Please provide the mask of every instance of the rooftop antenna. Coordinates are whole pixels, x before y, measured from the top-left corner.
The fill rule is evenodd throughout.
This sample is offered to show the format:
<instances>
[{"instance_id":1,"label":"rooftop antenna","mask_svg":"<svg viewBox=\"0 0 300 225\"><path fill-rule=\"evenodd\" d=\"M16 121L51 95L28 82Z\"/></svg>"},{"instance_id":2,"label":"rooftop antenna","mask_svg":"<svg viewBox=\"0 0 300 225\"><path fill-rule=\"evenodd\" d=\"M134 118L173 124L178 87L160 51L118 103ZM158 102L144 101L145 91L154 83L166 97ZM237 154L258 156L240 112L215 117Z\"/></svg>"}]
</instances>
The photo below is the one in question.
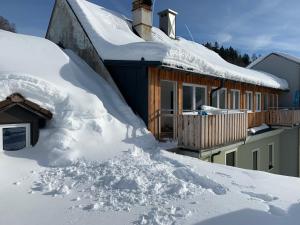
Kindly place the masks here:
<instances>
[{"instance_id":1,"label":"rooftop antenna","mask_svg":"<svg viewBox=\"0 0 300 225\"><path fill-rule=\"evenodd\" d=\"M193 42L194 42L194 38L192 34L192 33L186 23L185 25L187 30Z\"/></svg>"}]
</instances>

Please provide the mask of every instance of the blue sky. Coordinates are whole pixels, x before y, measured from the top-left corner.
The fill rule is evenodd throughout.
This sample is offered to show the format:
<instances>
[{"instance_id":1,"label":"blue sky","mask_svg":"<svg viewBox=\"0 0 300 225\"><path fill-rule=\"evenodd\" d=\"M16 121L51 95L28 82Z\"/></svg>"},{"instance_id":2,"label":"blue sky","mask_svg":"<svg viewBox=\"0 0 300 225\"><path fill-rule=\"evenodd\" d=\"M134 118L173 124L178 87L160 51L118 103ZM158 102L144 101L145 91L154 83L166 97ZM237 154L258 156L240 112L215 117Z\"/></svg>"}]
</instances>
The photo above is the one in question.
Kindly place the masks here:
<instances>
[{"instance_id":1,"label":"blue sky","mask_svg":"<svg viewBox=\"0 0 300 225\"><path fill-rule=\"evenodd\" d=\"M287 52L293 55L300 56L300 15L299 11L300 7L300 0L184 0L155 0L155 22L156 27L158 23L156 12L167 8L171 8L178 12L177 25L177 35L191 39L186 26L189 28L195 41L202 43L209 41L213 42L217 41L226 46L231 45L242 52L262 54L262 55L273 51ZM44 36L47 28L54 2L54 0L0 0L0 14L16 24L18 32L28 34L40 36ZM131 0L90 0L93 2L131 17Z\"/></svg>"}]
</instances>

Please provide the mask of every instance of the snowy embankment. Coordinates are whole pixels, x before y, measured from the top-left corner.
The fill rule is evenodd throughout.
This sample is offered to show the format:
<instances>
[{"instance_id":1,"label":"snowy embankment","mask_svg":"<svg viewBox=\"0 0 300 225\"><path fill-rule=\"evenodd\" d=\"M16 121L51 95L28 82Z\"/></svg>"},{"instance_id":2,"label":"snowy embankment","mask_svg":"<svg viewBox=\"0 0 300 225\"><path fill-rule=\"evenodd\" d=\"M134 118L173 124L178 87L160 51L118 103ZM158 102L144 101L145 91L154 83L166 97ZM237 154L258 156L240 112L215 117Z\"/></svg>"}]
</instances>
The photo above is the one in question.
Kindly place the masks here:
<instances>
[{"instance_id":1,"label":"snowy embankment","mask_svg":"<svg viewBox=\"0 0 300 225\"><path fill-rule=\"evenodd\" d=\"M80 59L70 51L64 52L47 40L0 31L0 75L1 99L15 92L19 92L26 97L52 111L55 116L46 129L41 131L39 142L34 148L16 152L1 152L0 157L0 224L36 224L112 224L116 225L135 224L154 224L158 225L181 224L235 224L252 225L254 217L257 224L296 224L299 218L300 206L300 181L296 179L216 165L162 151L142 122L134 115L130 109L107 84Z\"/></svg>"}]
</instances>

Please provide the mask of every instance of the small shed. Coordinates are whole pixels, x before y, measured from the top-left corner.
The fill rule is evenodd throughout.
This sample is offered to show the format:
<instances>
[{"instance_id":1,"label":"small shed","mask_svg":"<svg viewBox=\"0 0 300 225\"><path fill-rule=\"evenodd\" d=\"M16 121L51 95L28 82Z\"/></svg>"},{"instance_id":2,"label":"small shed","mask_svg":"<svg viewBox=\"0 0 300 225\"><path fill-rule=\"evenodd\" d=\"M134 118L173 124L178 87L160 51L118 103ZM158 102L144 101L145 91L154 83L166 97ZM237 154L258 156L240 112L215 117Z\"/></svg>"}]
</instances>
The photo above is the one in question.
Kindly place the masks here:
<instances>
[{"instance_id":1,"label":"small shed","mask_svg":"<svg viewBox=\"0 0 300 225\"><path fill-rule=\"evenodd\" d=\"M50 111L41 107L37 104L24 98L20 93L14 93L6 98L5 100L0 102L0 150L10 151L14 151L19 150L33 146L38 142L39 136L39 130L45 127L48 120L51 120L53 115Z\"/></svg>"}]
</instances>

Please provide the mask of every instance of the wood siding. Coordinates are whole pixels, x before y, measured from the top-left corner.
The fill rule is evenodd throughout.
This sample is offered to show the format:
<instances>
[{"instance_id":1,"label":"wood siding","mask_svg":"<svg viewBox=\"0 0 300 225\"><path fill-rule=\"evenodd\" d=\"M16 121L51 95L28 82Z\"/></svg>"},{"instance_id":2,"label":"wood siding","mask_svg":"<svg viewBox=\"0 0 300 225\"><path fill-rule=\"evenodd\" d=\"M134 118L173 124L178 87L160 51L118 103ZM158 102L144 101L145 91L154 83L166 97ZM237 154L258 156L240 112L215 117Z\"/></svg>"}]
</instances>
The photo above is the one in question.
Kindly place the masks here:
<instances>
[{"instance_id":1,"label":"wood siding","mask_svg":"<svg viewBox=\"0 0 300 225\"><path fill-rule=\"evenodd\" d=\"M245 140L247 136L247 113L236 113L234 114L223 114L215 115L201 116L179 115L178 118L178 145L185 148L197 150L209 149L215 147L237 142Z\"/></svg>"},{"instance_id":2,"label":"wood siding","mask_svg":"<svg viewBox=\"0 0 300 225\"><path fill-rule=\"evenodd\" d=\"M212 87L217 87L221 86L221 80L219 79L203 75L195 74L173 69L160 68L156 67L149 67L148 72L149 85L148 92L148 100L149 104L148 109L148 129L157 137L159 137L160 111L160 81L162 80L177 81L177 102L178 110L177 115L182 114L183 102L182 87L184 83L207 86L207 102L209 105L210 96ZM246 105L245 96L245 91L252 91L253 103L253 112L255 112L255 93L258 92L262 94L268 93L270 99L272 95L275 103L280 90L278 90L255 85L232 81L226 80L223 87L227 89L227 108L232 108L232 103L230 102L231 96L230 89L240 90L240 109L245 109ZM252 115L249 115L250 119L249 125L254 126L258 125L263 119L263 113L256 113ZM264 103L263 95L261 95L261 107L263 107Z\"/></svg>"}]
</instances>

